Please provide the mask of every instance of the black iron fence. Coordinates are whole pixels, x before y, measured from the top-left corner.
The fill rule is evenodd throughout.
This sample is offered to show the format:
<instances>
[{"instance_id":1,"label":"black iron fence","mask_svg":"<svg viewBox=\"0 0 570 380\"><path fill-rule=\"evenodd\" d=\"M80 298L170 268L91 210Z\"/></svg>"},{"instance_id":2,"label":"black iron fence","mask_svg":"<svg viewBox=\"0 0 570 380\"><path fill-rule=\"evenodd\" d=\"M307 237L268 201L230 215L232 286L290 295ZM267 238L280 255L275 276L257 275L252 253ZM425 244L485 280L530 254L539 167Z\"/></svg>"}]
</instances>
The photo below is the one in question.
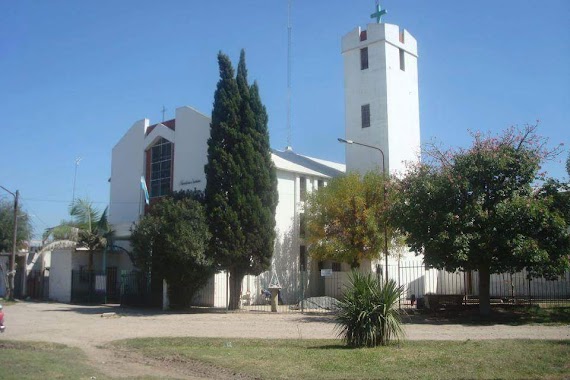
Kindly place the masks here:
<instances>
[{"instance_id":1,"label":"black iron fence","mask_svg":"<svg viewBox=\"0 0 570 380\"><path fill-rule=\"evenodd\" d=\"M120 304L126 306L149 306L151 297L151 284L149 276L142 272L132 271L134 272L127 272L121 273L120 292Z\"/></svg>"},{"instance_id":2,"label":"black iron fence","mask_svg":"<svg viewBox=\"0 0 570 380\"><path fill-rule=\"evenodd\" d=\"M479 302L479 277L477 271L467 272L448 272L444 270L428 269L419 261L402 261L388 265L388 277L404 289L399 304L400 308L423 307L438 307L444 305L462 305ZM288 273L279 275L278 312L330 312L335 310L338 301L349 284L350 272L334 271L329 270L316 273L306 272ZM518 273L492 274L490 280L490 288L491 302L497 304L531 304L570 305L570 271L555 280L549 280L542 278L529 278L524 270ZM271 272L266 272L259 276L246 276L242 285L241 311L271 311ZM213 277L209 283L196 295L194 305L212 307L223 309L227 308L229 293L227 274L221 273ZM385 279L386 268L379 265L373 273L382 283Z\"/></svg>"},{"instance_id":3,"label":"black iron fence","mask_svg":"<svg viewBox=\"0 0 570 380\"><path fill-rule=\"evenodd\" d=\"M85 303L89 304L94 303L106 303L107 290L106 287L106 276L103 272L83 270L72 270L71 287L71 303Z\"/></svg>"},{"instance_id":4,"label":"black iron fence","mask_svg":"<svg viewBox=\"0 0 570 380\"><path fill-rule=\"evenodd\" d=\"M401 307L425 306L432 307L442 303L465 304L479 302L479 276L477 271L465 272L448 272L444 270L426 269L423 265L412 262L401 262L400 265L389 266L389 277L394 279L404 290L404 295L400 301ZM519 304L537 304L570 305L570 271L554 280L550 280L543 278L529 278L528 273L524 270L516 273L492 274L490 278L490 294L492 303Z\"/></svg>"},{"instance_id":5,"label":"black iron fence","mask_svg":"<svg viewBox=\"0 0 570 380\"><path fill-rule=\"evenodd\" d=\"M120 303L124 306L141 306L145 307L150 306L160 307L162 303L162 285L156 281L153 285L148 275L138 271L123 271L119 274L115 267L109 267L106 272L100 271L78 270L73 270L71 277L71 303L83 303L87 304L108 303Z\"/></svg>"},{"instance_id":6,"label":"black iron fence","mask_svg":"<svg viewBox=\"0 0 570 380\"><path fill-rule=\"evenodd\" d=\"M349 284L350 272L328 270L316 272L294 272L281 274L275 284L274 274L266 272L258 276L246 276L243 280L240 311L272 311L271 296L272 290L276 292L278 301L277 312L329 312L334 311L339 300ZM420 307L438 307L445 304L462 305L479 302L479 277L477 272L448 272L443 270L429 269L417 261L413 262L402 261L388 266L388 277L404 289L399 304L401 308ZM152 280L142 272L124 272L120 274L83 271L72 271L72 303L89 303L118 302L127 306L149 306L160 307L162 303L162 281ZM491 302L506 304L570 305L570 271L555 280L549 280L542 278L529 278L524 270L517 273L491 274L490 285ZM212 277L206 286L194 296L193 306L227 310L230 289L227 273L219 273ZM378 266L373 273L382 283L385 279L386 267Z\"/></svg>"},{"instance_id":7,"label":"black iron fence","mask_svg":"<svg viewBox=\"0 0 570 380\"><path fill-rule=\"evenodd\" d=\"M49 271L45 270L32 270L28 272L26 279L26 293L29 298L36 300L47 300L49 297Z\"/></svg>"}]
</instances>

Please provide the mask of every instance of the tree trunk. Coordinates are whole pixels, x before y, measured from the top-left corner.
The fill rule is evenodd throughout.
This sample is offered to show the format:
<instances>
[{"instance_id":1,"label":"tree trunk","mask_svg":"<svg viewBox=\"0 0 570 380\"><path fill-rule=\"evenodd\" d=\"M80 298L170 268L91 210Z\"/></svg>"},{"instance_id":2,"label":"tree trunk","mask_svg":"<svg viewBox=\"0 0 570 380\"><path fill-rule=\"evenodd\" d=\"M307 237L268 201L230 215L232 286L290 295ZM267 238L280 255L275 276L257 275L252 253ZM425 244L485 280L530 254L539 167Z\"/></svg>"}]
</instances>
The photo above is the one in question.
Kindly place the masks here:
<instances>
[{"instance_id":1,"label":"tree trunk","mask_svg":"<svg viewBox=\"0 0 570 380\"><path fill-rule=\"evenodd\" d=\"M236 310L240 309L241 304L240 299L241 301L241 294L242 282L245 275L234 269L230 270L230 271L230 276L229 280L230 286L230 294L228 308L230 310Z\"/></svg>"},{"instance_id":2,"label":"tree trunk","mask_svg":"<svg viewBox=\"0 0 570 380\"><path fill-rule=\"evenodd\" d=\"M488 265L480 265L479 268L479 294L480 316L489 316L490 314L490 270Z\"/></svg>"}]
</instances>

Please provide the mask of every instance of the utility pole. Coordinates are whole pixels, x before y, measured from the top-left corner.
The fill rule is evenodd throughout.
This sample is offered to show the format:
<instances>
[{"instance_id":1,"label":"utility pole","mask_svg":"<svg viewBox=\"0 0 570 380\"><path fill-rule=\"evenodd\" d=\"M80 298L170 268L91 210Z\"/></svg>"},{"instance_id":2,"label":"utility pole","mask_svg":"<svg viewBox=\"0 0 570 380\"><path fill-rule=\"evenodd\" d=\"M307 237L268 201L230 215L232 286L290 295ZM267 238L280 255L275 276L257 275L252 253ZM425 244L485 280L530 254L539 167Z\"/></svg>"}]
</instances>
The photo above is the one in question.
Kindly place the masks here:
<instances>
[{"instance_id":1,"label":"utility pole","mask_svg":"<svg viewBox=\"0 0 570 380\"><path fill-rule=\"evenodd\" d=\"M3 189L14 197L14 204L13 227L13 231L12 252L10 258L10 265L8 273L8 283L9 281L8 298L10 300L14 300L14 296L15 282L14 280L16 271L15 268L15 261L17 245L17 230L18 208L19 192L17 189L15 194L8 190L2 186L0 186Z\"/></svg>"},{"instance_id":2,"label":"utility pole","mask_svg":"<svg viewBox=\"0 0 570 380\"><path fill-rule=\"evenodd\" d=\"M82 158L81 157L77 157L75 160L75 167L73 184L72 199L72 207L75 202L75 190L77 173L77 169Z\"/></svg>"},{"instance_id":3,"label":"utility pole","mask_svg":"<svg viewBox=\"0 0 570 380\"><path fill-rule=\"evenodd\" d=\"M288 0L288 8L287 31L288 35L287 50L287 149L291 148L291 133L292 135L291 126L291 121L292 117L291 112L291 72L292 50L292 36L291 13L291 0Z\"/></svg>"}]
</instances>

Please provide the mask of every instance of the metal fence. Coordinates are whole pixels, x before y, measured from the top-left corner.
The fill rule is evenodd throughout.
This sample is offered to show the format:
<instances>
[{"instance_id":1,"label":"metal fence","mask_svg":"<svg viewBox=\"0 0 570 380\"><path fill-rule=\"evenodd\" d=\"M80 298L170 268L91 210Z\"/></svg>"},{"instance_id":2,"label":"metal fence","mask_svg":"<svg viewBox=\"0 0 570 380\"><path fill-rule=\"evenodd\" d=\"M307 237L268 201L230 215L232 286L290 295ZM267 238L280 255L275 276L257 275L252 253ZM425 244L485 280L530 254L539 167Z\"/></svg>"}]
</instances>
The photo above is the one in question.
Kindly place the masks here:
<instances>
[{"instance_id":1,"label":"metal fence","mask_svg":"<svg viewBox=\"0 0 570 380\"><path fill-rule=\"evenodd\" d=\"M479 303L479 277L477 272L448 272L444 270L428 269L418 261L402 261L388 266L388 277L404 289L399 304L400 308L423 307L437 307L444 304L464 305ZM319 273L301 272L282 275L280 283L278 312L330 312L335 310L338 301L349 284L350 272L330 271L323 277ZM497 304L531 304L570 305L570 271L553 281L542 278L528 278L525 270L512 274L492 274L490 280L490 288L491 302ZM241 311L271 311L270 296L271 272L266 272L258 276L246 276L242 284ZM229 294L227 273L220 273L213 277L210 281L194 298L194 306L227 309ZM384 282L385 268L379 265L374 272L380 282Z\"/></svg>"},{"instance_id":2,"label":"metal fence","mask_svg":"<svg viewBox=\"0 0 570 380\"><path fill-rule=\"evenodd\" d=\"M393 280L404 289L399 304L400 308L420 307L437 307L443 304L465 305L479 303L479 277L477 272L448 272L443 270L429 269L417 261L402 261L388 266L388 278ZM162 303L162 281L152 280L142 272L124 272L120 274L83 271L72 271L72 303L89 303L118 302L126 306L145 306L160 307ZM334 311L339 300L349 285L350 272L336 271L318 272L293 272L282 274L279 279L278 304L278 312L314 312L325 313ZM490 280L491 303L514 304L533 304L570 305L570 271L553 281L542 278L529 278L525 270L512 274L492 274ZM240 301L240 311L271 312L271 285L275 283L271 272L266 272L258 276L246 276L242 284L242 295ZM194 297L193 306L227 310L229 295L229 282L227 273L217 273ZM380 282L384 282L385 268L379 265L374 272Z\"/></svg>"},{"instance_id":3,"label":"metal fence","mask_svg":"<svg viewBox=\"0 0 570 380\"><path fill-rule=\"evenodd\" d=\"M162 302L162 286L161 282L157 281L153 284L150 280L149 276L144 273L136 271L123 271L119 274L114 267L109 267L106 272L99 271L77 270L73 270L71 276L71 303L95 304L106 303L119 303L123 306L131 306L146 307L153 306L160 307Z\"/></svg>"},{"instance_id":4,"label":"metal fence","mask_svg":"<svg viewBox=\"0 0 570 380\"><path fill-rule=\"evenodd\" d=\"M26 290L27 296L32 299L39 300L47 300L49 297L49 272L46 270L32 270L28 272L26 279Z\"/></svg>"},{"instance_id":5,"label":"metal fence","mask_svg":"<svg viewBox=\"0 0 570 380\"><path fill-rule=\"evenodd\" d=\"M71 303L85 303L89 304L100 303L112 303L119 302L120 296L120 282L115 268L108 268L107 272L100 271L78 270L72 270L71 287Z\"/></svg>"},{"instance_id":6,"label":"metal fence","mask_svg":"<svg viewBox=\"0 0 570 380\"><path fill-rule=\"evenodd\" d=\"M464 304L479 302L479 276L477 271L465 272L448 272L444 270L427 269L422 265L412 262L402 262L397 266L389 266L389 277L393 273L397 274L397 278L393 278L404 288L404 295L400 301L401 307L422 306L431 299L436 301L443 300L447 303ZM527 271L523 271L515 273L492 274L490 278L490 294L492 303L517 304L537 304L570 305L570 271L554 280L550 280L543 278L529 278Z\"/></svg>"},{"instance_id":7,"label":"metal fence","mask_svg":"<svg viewBox=\"0 0 570 380\"><path fill-rule=\"evenodd\" d=\"M84 270L72 270L71 293L71 303L106 303L106 277L104 273L100 272Z\"/></svg>"},{"instance_id":8,"label":"metal fence","mask_svg":"<svg viewBox=\"0 0 570 380\"><path fill-rule=\"evenodd\" d=\"M150 276L142 272L134 271L130 272L122 272L120 278L120 302L122 306L130 306L147 307L152 305L152 299L153 300Z\"/></svg>"}]
</instances>

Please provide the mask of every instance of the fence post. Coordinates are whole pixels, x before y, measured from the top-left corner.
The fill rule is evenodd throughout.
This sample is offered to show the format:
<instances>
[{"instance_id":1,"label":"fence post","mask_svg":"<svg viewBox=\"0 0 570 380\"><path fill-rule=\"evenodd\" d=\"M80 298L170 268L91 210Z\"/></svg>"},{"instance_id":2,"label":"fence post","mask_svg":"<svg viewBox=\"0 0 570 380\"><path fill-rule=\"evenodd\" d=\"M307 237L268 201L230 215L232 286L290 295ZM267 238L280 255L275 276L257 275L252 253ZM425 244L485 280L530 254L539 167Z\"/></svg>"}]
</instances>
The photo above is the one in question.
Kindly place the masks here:
<instances>
[{"instance_id":1,"label":"fence post","mask_svg":"<svg viewBox=\"0 0 570 380\"><path fill-rule=\"evenodd\" d=\"M230 272L226 271L226 306L226 311L230 310L229 309L229 273Z\"/></svg>"},{"instance_id":2,"label":"fence post","mask_svg":"<svg viewBox=\"0 0 570 380\"><path fill-rule=\"evenodd\" d=\"M398 269L398 287L399 289L401 285L401 281L400 274L401 276L400 269L400 256L398 256L397 271ZM401 294L398 299L399 310L400 308L401 310Z\"/></svg>"},{"instance_id":3,"label":"fence post","mask_svg":"<svg viewBox=\"0 0 570 380\"><path fill-rule=\"evenodd\" d=\"M463 271L464 295L464 299L463 303L465 307L467 304L467 284L466 273L467 272Z\"/></svg>"},{"instance_id":4,"label":"fence post","mask_svg":"<svg viewBox=\"0 0 570 380\"><path fill-rule=\"evenodd\" d=\"M301 295L300 299L301 307L301 312L303 315L304 311L304 307L305 291L305 280L304 275L309 272L305 272L301 271Z\"/></svg>"},{"instance_id":5,"label":"fence post","mask_svg":"<svg viewBox=\"0 0 570 380\"><path fill-rule=\"evenodd\" d=\"M528 281L528 293L529 305L532 306L532 302L531 287L531 279L529 276Z\"/></svg>"}]
</instances>

